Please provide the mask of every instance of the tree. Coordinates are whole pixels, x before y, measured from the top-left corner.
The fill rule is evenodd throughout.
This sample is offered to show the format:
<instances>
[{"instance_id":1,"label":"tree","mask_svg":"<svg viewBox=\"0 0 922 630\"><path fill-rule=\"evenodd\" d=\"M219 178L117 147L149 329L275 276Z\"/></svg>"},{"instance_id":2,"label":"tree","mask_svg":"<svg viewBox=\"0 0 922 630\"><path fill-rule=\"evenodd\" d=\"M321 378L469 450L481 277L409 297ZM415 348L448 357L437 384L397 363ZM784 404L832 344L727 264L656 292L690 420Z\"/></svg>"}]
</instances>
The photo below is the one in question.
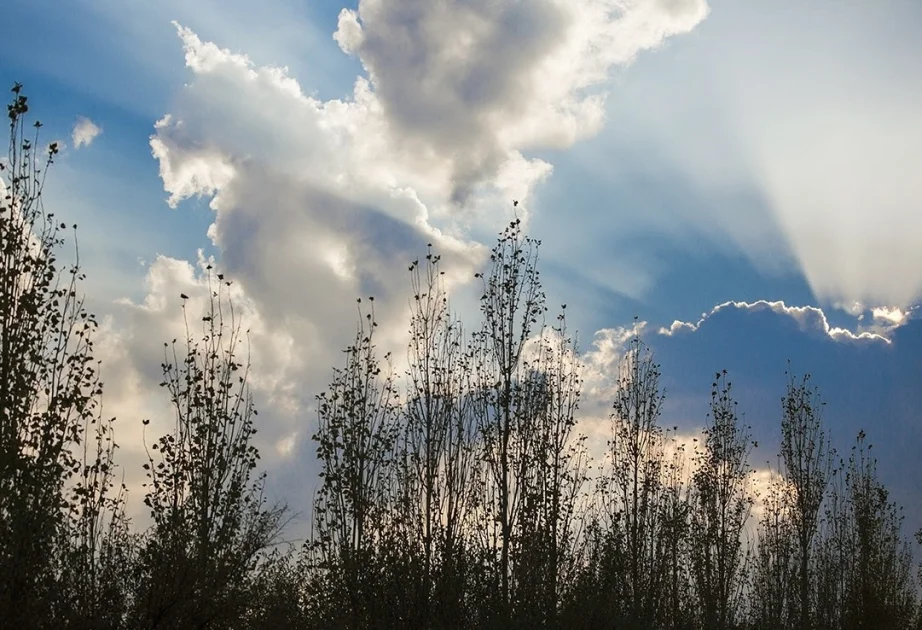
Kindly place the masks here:
<instances>
[{"instance_id":1,"label":"tree","mask_svg":"<svg viewBox=\"0 0 922 630\"><path fill-rule=\"evenodd\" d=\"M582 530L586 516L582 490L588 479L588 457L585 447L585 436L575 435L576 415L578 410L582 384L581 369L574 340L568 334L563 310L557 318L558 326L543 329L533 345L532 355L525 363L532 369L524 381L534 390L526 399L533 401L532 420L520 429L531 432L521 468L516 475L517 486L521 488L522 510L516 529L515 574L517 578L515 598L516 619L526 627L553 627L557 625L560 605L574 583L582 540Z\"/></svg>"},{"instance_id":2,"label":"tree","mask_svg":"<svg viewBox=\"0 0 922 630\"><path fill-rule=\"evenodd\" d=\"M374 624L387 625L383 619L404 608L386 603L388 594L381 587L378 570L393 571L380 559L385 551L402 551L386 545L394 532L389 521L396 492L394 484L394 454L397 436L398 394L393 374L382 370L376 355L373 332L377 326L372 309L369 313L359 312L359 323L354 343L347 348L345 367L336 370L328 389L317 396L318 427L314 437L321 469L321 483L314 505L314 527L312 539L305 548L305 563L308 568L310 597L323 615L324 622L339 627L361 628Z\"/></svg>"},{"instance_id":3,"label":"tree","mask_svg":"<svg viewBox=\"0 0 922 630\"><path fill-rule=\"evenodd\" d=\"M737 411L737 404L731 396L731 385L724 372L716 374L711 393L709 422L704 431L704 451L698 455L696 471L693 476L694 494L691 518L691 556L697 604L701 626L718 630L736 627L742 603L748 558L742 537L753 503L748 484L750 473L748 457L752 447L752 441L747 427L741 425Z\"/></svg>"},{"instance_id":4,"label":"tree","mask_svg":"<svg viewBox=\"0 0 922 630\"><path fill-rule=\"evenodd\" d=\"M217 287L208 264L208 294L200 337L192 336L184 297L182 308L187 331L181 351L175 342L165 345L162 386L168 391L174 414L174 429L158 438L148 452L146 495L144 499L153 523L140 552L135 621L143 627L174 628L203 627L236 627L253 604L248 588L261 555L278 537L286 508L268 505L264 493L265 475L253 476L260 455L252 442L256 412L249 388L249 360L238 359L244 339L231 301L219 276Z\"/></svg>"},{"instance_id":5,"label":"tree","mask_svg":"<svg viewBox=\"0 0 922 630\"><path fill-rule=\"evenodd\" d=\"M767 489L762 496L762 514L759 520L758 544L753 578L752 599L750 603L753 627L762 630L797 627L799 610L795 609L792 593L797 586L796 537L793 512L794 508L792 488L780 474L773 473Z\"/></svg>"},{"instance_id":6,"label":"tree","mask_svg":"<svg viewBox=\"0 0 922 630\"><path fill-rule=\"evenodd\" d=\"M72 264L64 266L57 257L66 227L44 208L44 179L59 149L55 143L40 149L38 121L27 131L28 100L17 83L8 109L10 140L7 161L0 163L0 369L0 618L13 627L65 626L74 611L95 608L85 588L76 596L67 588L75 582L95 584L100 535L98 520L108 496L112 449L104 446L111 423L101 418L102 385L93 352L94 316L87 312L78 289L83 277L76 245ZM95 440L97 458L83 458L84 447Z\"/></svg>"},{"instance_id":7,"label":"tree","mask_svg":"<svg viewBox=\"0 0 922 630\"><path fill-rule=\"evenodd\" d=\"M782 401L782 431L781 454L784 465L784 478L792 494L792 522L796 535L799 568L798 572L797 609L800 628L807 629L811 627L811 551L818 524L819 513L831 475L832 453L822 422L822 411L824 403L820 400L818 391L809 385L809 376L805 376L798 382L792 374L788 374L787 392Z\"/></svg>"},{"instance_id":8,"label":"tree","mask_svg":"<svg viewBox=\"0 0 922 630\"><path fill-rule=\"evenodd\" d=\"M819 627L853 629L883 627L897 630L912 627L915 604L915 587L912 576L912 558L908 543L901 534L902 515L877 477L876 461L871 455L864 431L860 431L847 464L836 475L825 520L826 529L818 553L818 581L823 596Z\"/></svg>"},{"instance_id":9,"label":"tree","mask_svg":"<svg viewBox=\"0 0 922 630\"><path fill-rule=\"evenodd\" d=\"M113 421L89 421L85 427L80 470L69 490L69 516L61 533L56 557L59 573L57 588L60 602L58 620L59 627L116 629L124 627L131 603L132 591L132 573L136 563L137 537L131 532L125 510L128 488L122 483L115 489L114 453L117 446L114 440ZM95 423L95 435L91 430Z\"/></svg>"},{"instance_id":10,"label":"tree","mask_svg":"<svg viewBox=\"0 0 922 630\"><path fill-rule=\"evenodd\" d=\"M483 281L481 304L483 327L474 334L473 372L475 408L485 467L484 489L489 501L484 515L483 548L488 557L498 547L496 570L500 615L508 623L511 612L514 582L512 574L516 528L524 506L523 477L534 432L533 425L538 407L533 396L541 392L528 377L532 375L523 360L523 353L546 310L537 268L538 242L524 235L520 220L515 218L501 234L490 255L490 267L486 274L477 274Z\"/></svg>"},{"instance_id":11,"label":"tree","mask_svg":"<svg viewBox=\"0 0 922 630\"><path fill-rule=\"evenodd\" d=\"M654 627L661 624L669 603L667 599L670 558L669 541L675 543L677 518L684 519L677 505L678 489L666 484L670 464L666 462L664 433L659 421L664 395L659 385L660 371L650 351L636 335L631 341L622 361L611 415L612 437L609 443L607 468L598 488L606 524L603 530L605 549L602 561L612 575L604 580L610 584L618 584L618 592L610 593L612 612L626 628Z\"/></svg>"},{"instance_id":12,"label":"tree","mask_svg":"<svg viewBox=\"0 0 922 630\"><path fill-rule=\"evenodd\" d=\"M461 325L451 314L439 264L441 258L433 253L430 245L422 266L416 260L410 265L412 296L410 303L410 336L405 401L398 459L401 484L401 508L413 546L422 556L422 571L418 578L419 605L424 625L444 625L467 614L464 609L464 585L468 554L466 535L474 500L471 481L474 474L477 438L471 397L468 393L470 374L470 356L465 347Z\"/></svg>"}]
</instances>

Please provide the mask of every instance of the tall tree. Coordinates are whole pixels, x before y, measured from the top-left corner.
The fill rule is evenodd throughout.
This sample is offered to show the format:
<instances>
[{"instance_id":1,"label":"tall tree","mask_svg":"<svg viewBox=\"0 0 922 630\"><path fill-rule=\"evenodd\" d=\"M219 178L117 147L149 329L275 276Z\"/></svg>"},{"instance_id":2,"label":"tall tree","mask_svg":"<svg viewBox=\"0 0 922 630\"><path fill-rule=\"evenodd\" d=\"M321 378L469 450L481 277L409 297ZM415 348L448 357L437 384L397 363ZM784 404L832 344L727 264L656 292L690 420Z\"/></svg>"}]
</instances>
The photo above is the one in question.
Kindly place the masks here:
<instances>
[{"instance_id":1,"label":"tall tree","mask_svg":"<svg viewBox=\"0 0 922 630\"><path fill-rule=\"evenodd\" d=\"M374 332L377 325L372 307L368 313L359 312L359 323L354 343L347 348L345 367L335 370L334 377L327 390L318 395L318 425L314 438L321 470L321 484L314 503L313 537L305 549L312 601L326 617L326 621L338 627L362 628L377 623L386 626L385 619L396 611L393 602L385 604L387 593L382 591L375 575L383 552L396 551L385 544L392 531L389 521L394 512L394 463L399 413L397 384L390 369L384 371L376 354Z\"/></svg>"},{"instance_id":2,"label":"tall tree","mask_svg":"<svg viewBox=\"0 0 922 630\"><path fill-rule=\"evenodd\" d=\"M913 582L911 551L901 531L902 516L897 506L890 501L888 492L877 476L876 461L871 455L864 431L860 431L847 464L837 475L837 483L833 483L824 535L818 554L818 584L824 588L822 627L851 629L884 627L898 630L912 627L915 604L915 586Z\"/></svg>"},{"instance_id":3,"label":"tall tree","mask_svg":"<svg viewBox=\"0 0 922 630\"><path fill-rule=\"evenodd\" d=\"M585 437L575 433L576 417L581 394L582 376L575 343L567 331L565 315L562 310L555 327L543 328L526 363L532 371L525 380L535 390L529 398L533 401L532 419L523 429L532 433L528 438L531 447L524 453L522 465L516 476L523 500L521 516L516 525L516 585L515 604L517 621L528 626L555 627L558 623L558 613L561 601L573 582L582 542L582 530L586 516L583 489L588 477L588 457L585 447Z\"/></svg>"},{"instance_id":4,"label":"tall tree","mask_svg":"<svg viewBox=\"0 0 922 630\"><path fill-rule=\"evenodd\" d=\"M7 160L0 163L0 383L0 619L12 627L24 628L63 624L69 608L68 594L58 582L66 568L72 578L75 566L61 567L61 544L71 545L74 520L89 515L88 506L107 494L106 483L91 475L77 475L85 468L81 451L85 441L106 440L91 427L106 423L101 418L101 386L97 362L93 356L93 335L97 327L95 317L86 311L78 286L83 278L76 247L71 265L62 264L57 257L66 227L43 207L45 178L58 150L56 142L43 149L39 144L40 122L27 126L28 100L17 83L8 110L10 138ZM104 476L109 468L111 451L103 448L96 471Z\"/></svg>"},{"instance_id":5,"label":"tall tree","mask_svg":"<svg viewBox=\"0 0 922 630\"><path fill-rule=\"evenodd\" d=\"M166 344L162 386L167 390L174 413L174 427L150 446L145 499L153 524L141 550L135 616L142 627L175 628L202 627L235 627L253 603L248 588L261 555L278 538L286 508L268 505L264 492L265 475L254 475L260 453L252 443L256 412L249 386L249 359L241 359L245 338L221 274L215 279L208 265L208 298L201 321L201 335L193 335L189 325L186 297L182 296L186 333L183 345Z\"/></svg>"},{"instance_id":6,"label":"tall tree","mask_svg":"<svg viewBox=\"0 0 922 630\"><path fill-rule=\"evenodd\" d=\"M832 472L833 454L822 421L822 412L824 403L820 400L818 390L810 385L808 375L799 380L789 373L786 394L782 400L782 431L781 454L784 465L784 477L792 494L792 521L796 534L798 557L798 588L796 592L799 627L805 629L811 628L811 599L812 595L811 562L811 551L818 525L819 513Z\"/></svg>"},{"instance_id":7,"label":"tall tree","mask_svg":"<svg viewBox=\"0 0 922 630\"><path fill-rule=\"evenodd\" d=\"M794 605L796 599L791 595L798 588L796 555L797 544L793 513L794 509L792 489L783 477L775 471L761 497L761 515L759 519L758 540L750 605L753 627L762 630L797 627L799 611Z\"/></svg>"},{"instance_id":8,"label":"tall tree","mask_svg":"<svg viewBox=\"0 0 922 630\"><path fill-rule=\"evenodd\" d=\"M485 518L495 524L486 550L498 547L497 582L502 616L508 618L511 610L513 581L512 574L516 527L523 508L523 487L520 483L534 433L533 426L538 408L535 397L542 391L530 378L534 375L523 360L523 353L532 334L540 329L546 308L537 268L539 242L524 235L520 219L515 219L502 233L491 253L487 274L476 274L484 280L481 304L484 325L474 336L475 411L483 448L483 459L486 465L485 488L490 501Z\"/></svg>"},{"instance_id":9,"label":"tall tree","mask_svg":"<svg viewBox=\"0 0 922 630\"><path fill-rule=\"evenodd\" d=\"M599 489L607 521L608 553L612 555L608 568L622 575L608 579L610 583L621 582L618 593L613 595L618 601L614 607L624 626L633 628L651 627L660 624L668 603L666 582L670 572L663 542L675 513L671 508L673 495L665 483L667 468L664 433L659 423L664 395L660 387L660 368L654 361L652 353L636 335L630 343L621 364L611 417L612 437L609 443L608 464Z\"/></svg>"},{"instance_id":10,"label":"tall tree","mask_svg":"<svg viewBox=\"0 0 922 630\"><path fill-rule=\"evenodd\" d=\"M114 440L113 420L105 421L98 419L89 421L84 428L80 470L68 490L68 518L60 539L56 558L59 569L58 595L58 627L116 629L124 627L131 603L132 591L132 573L135 567L138 537L132 533L126 513L127 489L123 483L115 487L114 453L117 446Z\"/></svg>"},{"instance_id":11,"label":"tall tree","mask_svg":"<svg viewBox=\"0 0 922 630\"><path fill-rule=\"evenodd\" d=\"M753 503L749 487L750 468L747 460L753 444L747 427L742 425L737 410L737 404L731 395L731 385L725 372L717 373L712 387L709 420L704 432L704 449L697 457L697 467L693 477L694 494L692 516L691 560L701 626L718 630L736 627L742 603L748 556L742 537Z\"/></svg>"},{"instance_id":12,"label":"tall tree","mask_svg":"<svg viewBox=\"0 0 922 630\"><path fill-rule=\"evenodd\" d=\"M422 555L422 574L418 577L421 614L426 625L441 625L464 615L464 586L467 549L466 536L474 500L471 484L476 464L476 429L469 392L470 356L465 347L461 325L451 314L438 255L430 247L421 266L418 260L411 264L410 336L400 453L403 507L413 545Z\"/></svg>"}]
</instances>

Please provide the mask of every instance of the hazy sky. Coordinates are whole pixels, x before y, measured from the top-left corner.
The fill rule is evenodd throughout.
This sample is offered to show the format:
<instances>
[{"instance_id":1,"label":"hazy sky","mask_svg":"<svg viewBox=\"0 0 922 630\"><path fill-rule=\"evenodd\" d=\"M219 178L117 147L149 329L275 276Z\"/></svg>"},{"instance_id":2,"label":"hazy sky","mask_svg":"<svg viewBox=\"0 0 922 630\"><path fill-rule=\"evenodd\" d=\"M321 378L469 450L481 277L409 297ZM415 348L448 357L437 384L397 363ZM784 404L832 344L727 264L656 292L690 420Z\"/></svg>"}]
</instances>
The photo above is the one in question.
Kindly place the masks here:
<instances>
[{"instance_id":1,"label":"hazy sky","mask_svg":"<svg viewBox=\"0 0 922 630\"><path fill-rule=\"evenodd\" d=\"M92 308L105 320L100 339L108 411L118 416L122 461L138 457L140 417L165 418L164 392L156 387L163 343L179 331L181 291L195 309L204 295L201 264L212 255L229 276L251 333L263 461L293 505L306 509L313 489L313 396L329 379L354 329L355 297L376 295L383 347L403 345L409 285L405 267L431 242L442 258L459 311L475 315L469 289L497 232L511 219L514 198L532 236L543 240L541 270L551 306L566 302L571 328L577 328L595 386L587 407L603 410L613 368L630 331L639 330L659 355L670 400L666 421L690 433L701 427L713 372L727 368L761 445L754 464L774 460L786 361L822 388L829 431L843 454L864 427L912 527L921 526L922 320L914 309L922 299L922 43L922 4L909 2L630 0L364 0L357 2L272 0L7 0L1 30L0 79L23 82L48 139L66 144L49 183L47 207L78 222ZM129 465L129 482L142 475Z\"/></svg>"}]
</instances>

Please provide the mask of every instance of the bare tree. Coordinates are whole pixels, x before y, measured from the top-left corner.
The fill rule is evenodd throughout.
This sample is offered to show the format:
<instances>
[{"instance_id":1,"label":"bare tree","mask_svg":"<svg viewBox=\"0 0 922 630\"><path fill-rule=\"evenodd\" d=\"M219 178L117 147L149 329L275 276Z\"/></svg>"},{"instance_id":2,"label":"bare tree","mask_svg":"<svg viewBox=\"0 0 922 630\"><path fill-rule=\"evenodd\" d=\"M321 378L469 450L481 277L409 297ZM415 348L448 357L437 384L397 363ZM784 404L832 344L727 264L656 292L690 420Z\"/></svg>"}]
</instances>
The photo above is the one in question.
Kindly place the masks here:
<instances>
[{"instance_id":1,"label":"bare tree","mask_svg":"<svg viewBox=\"0 0 922 630\"><path fill-rule=\"evenodd\" d=\"M60 574L58 587L61 603L58 608L59 627L83 627L119 629L126 623L132 596L132 573L136 564L137 536L131 532L125 510L127 490L124 484L115 485L114 453L117 446L114 440L113 420L105 421L98 418L86 421L80 470L69 489L69 515L56 553Z\"/></svg>"},{"instance_id":2,"label":"bare tree","mask_svg":"<svg viewBox=\"0 0 922 630\"><path fill-rule=\"evenodd\" d=\"M490 256L490 267L486 275L476 274L483 278L484 292L480 302L484 325L474 336L475 353L472 368L475 390L475 409L486 468L485 489L490 501L486 518L497 525L487 543L486 551L498 548L499 554L497 568L501 615L508 618L512 597L512 571L516 526L523 507L523 487L516 481L521 479L534 433L529 425L533 424L537 407L533 396L539 391L529 381L530 373L523 361L523 352L533 332L539 329L546 308L537 270L538 242L522 234L521 221L516 218L502 233Z\"/></svg>"},{"instance_id":3,"label":"bare tree","mask_svg":"<svg viewBox=\"0 0 922 630\"><path fill-rule=\"evenodd\" d=\"M912 627L915 605L915 587L913 583L911 550L901 531L902 516L899 510L889 499L888 492L877 478L876 461L871 455L864 431L860 431L847 464L836 476L826 514L824 537L819 546L817 567L818 583L824 596L817 625L821 627L850 629L884 627L898 630Z\"/></svg>"},{"instance_id":4,"label":"bare tree","mask_svg":"<svg viewBox=\"0 0 922 630\"><path fill-rule=\"evenodd\" d=\"M758 544L753 579L752 600L750 604L753 626L761 630L796 627L799 611L794 609L791 593L797 587L796 538L793 516L794 505L791 488L780 475L774 474L767 489L762 496L762 514L759 520Z\"/></svg>"},{"instance_id":5,"label":"bare tree","mask_svg":"<svg viewBox=\"0 0 922 630\"><path fill-rule=\"evenodd\" d=\"M421 613L426 625L457 618L464 613L464 574L467 526L473 501L470 482L476 465L476 429L469 392L470 356L465 347L461 325L451 314L439 264L441 258L433 253L430 246L422 266L415 260L410 267L413 296L410 302L411 322L403 425L400 451L403 504L414 545L422 552L423 568L419 581Z\"/></svg>"},{"instance_id":6,"label":"bare tree","mask_svg":"<svg viewBox=\"0 0 922 630\"><path fill-rule=\"evenodd\" d=\"M607 519L608 553L615 556L608 561L609 569L621 574L618 578L612 577L609 582L621 581L615 609L626 627L651 627L659 624L668 604L666 582L670 573L663 535L675 514L662 508L671 504L672 497L665 486L666 465L664 432L659 422L664 397L659 383L660 371L651 351L636 336L631 342L621 365L611 418L612 424L612 437L609 443L608 467L600 482L599 493Z\"/></svg>"},{"instance_id":7,"label":"bare tree","mask_svg":"<svg viewBox=\"0 0 922 630\"><path fill-rule=\"evenodd\" d=\"M528 398L533 401L532 421L519 429L531 432L529 449L524 453L523 464L516 477L523 499L521 516L516 527L516 618L521 623L532 626L554 627L558 622L558 612L563 595L570 589L575 576L586 515L582 492L588 477L588 455L585 448L585 437L574 433L581 392L581 368L573 339L568 334L565 317L562 311L556 327L543 329L535 344L533 355L525 362L532 370L525 382L533 389Z\"/></svg>"}]
</instances>

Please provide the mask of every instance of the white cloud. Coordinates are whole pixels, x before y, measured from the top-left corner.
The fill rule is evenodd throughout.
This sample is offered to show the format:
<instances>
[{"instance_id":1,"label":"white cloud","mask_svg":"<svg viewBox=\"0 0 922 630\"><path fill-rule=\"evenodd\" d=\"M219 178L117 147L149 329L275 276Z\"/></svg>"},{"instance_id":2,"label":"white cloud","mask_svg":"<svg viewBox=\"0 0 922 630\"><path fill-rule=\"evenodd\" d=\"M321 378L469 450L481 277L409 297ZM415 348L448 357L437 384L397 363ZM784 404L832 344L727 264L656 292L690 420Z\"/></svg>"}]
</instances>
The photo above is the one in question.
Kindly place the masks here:
<instances>
[{"instance_id":1,"label":"white cloud","mask_svg":"<svg viewBox=\"0 0 922 630\"><path fill-rule=\"evenodd\" d=\"M72 141L75 149L79 149L84 146L90 146L97 137L104 131L90 119L83 116L79 117L72 130Z\"/></svg>"},{"instance_id":2,"label":"white cloud","mask_svg":"<svg viewBox=\"0 0 922 630\"><path fill-rule=\"evenodd\" d=\"M877 306L869 309L862 313L858 318L862 323L858 330L883 336L889 338L894 331L907 323L913 318L913 314L916 308L902 309L898 307L888 306Z\"/></svg>"},{"instance_id":3,"label":"white cloud","mask_svg":"<svg viewBox=\"0 0 922 630\"><path fill-rule=\"evenodd\" d=\"M193 196L208 196L216 217L209 234L229 275L235 277L264 315L291 332L300 351L316 357L305 380L317 385L353 329L350 305L358 294L379 297L380 341L398 345L405 332L405 265L431 244L443 256L449 289L469 280L487 248L465 236L473 225L491 233L507 223L510 198L525 206L537 182L551 172L549 164L522 155L525 146L559 146L560 130L585 116L595 97L579 90L602 82L612 64L629 62L639 51L659 45L664 37L691 29L706 13L705 3L605 2L574 5L545 2L535 13L520 14L517 3L443 3L439 7L408 2L382 6L361 2L358 14L342 13L337 39L362 59L372 79L357 78L351 99L322 101L305 94L283 68L255 66L248 57L202 40L190 29L177 25L192 80L176 97L169 113L158 122L150 142L172 207ZM465 146L471 156L492 154L489 167L463 178L470 190L464 211L453 204L459 189L458 169ZM475 48L451 61L430 29L443 26L452 46L471 36ZM422 60L411 82L402 78L414 53ZM419 48L407 57L406 42L388 39L398 29ZM413 104L397 97L406 89L427 100ZM428 117L413 123L408 107L421 107ZM475 77L494 86L470 93ZM508 42L516 42L532 53L513 49ZM519 80L517 90L500 84ZM582 136L568 135L563 146Z\"/></svg>"},{"instance_id":4,"label":"white cloud","mask_svg":"<svg viewBox=\"0 0 922 630\"><path fill-rule=\"evenodd\" d=\"M449 291L470 281L488 249L469 235L497 231L510 220L509 200L518 199L523 213L537 183L550 173L550 164L524 156L525 149L567 145L598 128L599 96L580 91L601 84L612 63L628 63L639 50L658 46L665 36L691 29L707 11L704 2L590 2L579 5L544 3L537 12L518 13L519 2L446 3L439 9L415 2L392 3L386 11L363 1L352 27L345 13L336 38L361 58L372 78L358 77L349 99L323 101L305 93L284 68L257 65L248 57L202 40L194 31L176 24L191 77L156 124L150 143L171 207L195 196L209 198L215 219L207 234L219 252L221 270L235 280L234 296L251 329L254 389L259 393L261 438L270 467L288 460L310 466L309 426L314 394L324 387L356 329L355 297L375 295L379 351L394 351L396 364L405 356L409 262L425 253L427 242L442 256ZM150 265L144 299L121 301L105 332L112 405L132 419L140 411L168 418L157 383L163 342L182 335L179 293L190 295L186 308L196 310L207 293L201 266L160 256ZM446 65L428 28L456 24L473 37L481 54L469 64ZM409 83L399 77L408 69L403 40L388 41L400 12L422 14L404 26L418 36L423 63ZM427 118L412 122L407 103L396 98L400 89L416 89ZM137 452L140 436L129 431L125 449ZM519 78L516 89L492 82ZM699 8L686 15L668 8L687 6ZM601 342L598 360L611 349ZM294 504L305 504L304 497L290 496Z\"/></svg>"},{"instance_id":5,"label":"white cloud","mask_svg":"<svg viewBox=\"0 0 922 630\"><path fill-rule=\"evenodd\" d=\"M811 306L789 306L783 301L758 300L753 302L737 301L730 301L714 306L709 313L703 313L700 319L694 323L676 320L669 328L663 327L658 330L660 335L669 336L695 331L709 318L721 311L730 308L754 312L768 310L795 320L802 331L816 331L838 341L874 340L891 343L884 330L859 330L854 332L844 328L831 326L822 308ZM883 309L889 314L889 310Z\"/></svg>"},{"instance_id":6,"label":"white cloud","mask_svg":"<svg viewBox=\"0 0 922 630\"><path fill-rule=\"evenodd\" d=\"M875 321L887 325L897 327L905 323L909 318L910 314L910 310L902 310L896 307L877 307L871 309L872 316Z\"/></svg>"},{"instance_id":7,"label":"white cloud","mask_svg":"<svg viewBox=\"0 0 922 630\"><path fill-rule=\"evenodd\" d=\"M188 64L196 79L178 99L173 113L159 121L151 143L172 206L193 195L209 195L217 217L209 235L224 254L224 262L246 285L258 286L262 297L282 312L329 313L320 324L336 324L341 317L331 315L357 295L371 293L387 298L405 279L392 277L430 242L452 262L456 282L482 253L480 247L444 233L430 222L429 209L420 198L436 192L426 186L426 173L412 170L390 148L386 125L368 85L359 79L354 100L321 102L303 94L297 84L277 68L256 68L244 57L202 41L188 29L180 28ZM319 306L310 296L291 291L291 287L310 277L309 291L324 295L327 307Z\"/></svg>"},{"instance_id":8,"label":"white cloud","mask_svg":"<svg viewBox=\"0 0 922 630\"><path fill-rule=\"evenodd\" d=\"M629 342L636 337L642 336L647 326L647 322L637 321L631 326L602 329L595 333L590 349L582 353L580 357L584 367L583 378L584 383L583 391L590 400L602 401L610 405L617 383L619 365L625 357Z\"/></svg>"},{"instance_id":9,"label":"white cloud","mask_svg":"<svg viewBox=\"0 0 922 630\"><path fill-rule=\"evenodd\" d=\"M464 201L485 181L491 180L512 160L521 160L521 152L537 148L565 148L601 129L604 117L605 85L613 66L629 64L641 51L658 47L667 37L690 31L708 14L706 0L538 0L528 3L506 0L449 1L439 2L361 0L357 10L342 10L335 38L345 52L357 56L366 68L375 95L404 151L423 162L437 161L442 166L453 201ZM538 160L529 160L535 180L549 167Z\"/></svg>"},{"instance_id":10,"label":"white cloud","mask_svg":"<svg viewBox=\"0 0 922 630\"><path fill-rule=\"evenodd\" d=\"M678 320L674 320L672 324L668 328L662 327L658 330L659 334L666 336L671 336L685 332L694 332L700 324L700 321L696 324L685 322Z\"/></svg>"},{"instance_id":11,"label":"white cloud","mask_svg":"<svg viewBox=\"0 0 922 630\"><path fill-rule=\"evenodd\" d=\"M648 323L636 320L632 326L621 326L599 330L595 334L589 348L579 354L579 358L582 383L579 416L576 431L588 437L588 447L592 456L598 461L604 455L607 442L611 437L611 424L610 420L611 408L617 388L622 362L628 360L629 344L633 338L642 336Z\"/></svg>"}]
</instances>

